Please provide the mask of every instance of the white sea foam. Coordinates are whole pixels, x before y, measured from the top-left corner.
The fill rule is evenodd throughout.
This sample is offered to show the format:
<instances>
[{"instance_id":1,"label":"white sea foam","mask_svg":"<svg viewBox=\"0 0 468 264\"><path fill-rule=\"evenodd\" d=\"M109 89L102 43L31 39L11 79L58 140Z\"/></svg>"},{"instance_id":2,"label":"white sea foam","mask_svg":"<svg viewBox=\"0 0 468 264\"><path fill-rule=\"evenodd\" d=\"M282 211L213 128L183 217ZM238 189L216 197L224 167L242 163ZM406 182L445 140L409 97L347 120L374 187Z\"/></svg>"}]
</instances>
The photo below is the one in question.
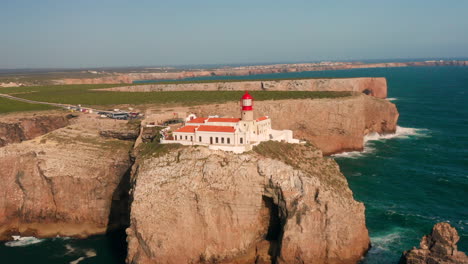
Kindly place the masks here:
<instances>
[{"instance_id":1,"label":"white sea foam","mask_svg":"<svg viewBox=\"0 0 468 264\"><path fill-rule=\"evenodd\" d=\"M427 136L428 136L428 131L427 129L419 128L408 128L397 126L396 131L395 133L388 134L384 134L380 135L380 134L374 132L369 134L364 137L364 143L367 143L368 141L389 139L396 138L422 137Z\"/></svg>"},{"instance_id":2,"label":"white sea foam","mask_svg":"<svg viewBox=\"0 0 468 264\"><path fill-rule=\"evenodd\" d=\"M27 246L39 243L44 241L44 239L40 239L33 237L26 237L16 236L12 236L12 237L14 240L5 243L5 246L12 247L20 247Z\"/></svg>"},{"instance_id":3,"label":"white sea foam","mask_svg":"<svg viewBox=\"0 0 468 264\"><path fill-rule=\"evenodd\" d=\"M90 249L84 251L85 255L85 256L80 257L77 259L68 263L72 264L77 264L83 260L89 258L91 258L97 256L96 252L94 250Z\"/></svg>"},{"instance_id":4,"label":"white sea foam","mask_svg":"<svg viewBox=\"0 0 468 264\"><path fill-rule=\"evenodd\" d=\"M428 130L419 128L408 128L397 126L395 133L389 134L381 134L374 132L364 136L364 151L357 151L345 152L332 155L334 157L357 158L361 157L370 153L374 153L375 149L372 144L372 141L386 140L396 138L404 138L419 137L423 137L428 136Z\"/></svg>"},{"instance_id":5,"label":"white sea foam","mask_svg":"<svg viewBox=\"0 0 468 264\"><path fill-rule=\"evenodd\" d=\"M394 101L398 100L398 98L385 98L389 101Z\"/></svg>"},{"instance_id":6,"label":"white sea foam","mask_svg":"<svg viewBox=\"0 0 468 264\"><path fill-rule=\"evenodd\" d=\"M376 149L369 145L371 144L366 144L363 151L358 151L344 152L332 155L333 157L337 157L354 158L358 158L371 153L375 151L375 150Z\"/></svg>"},{"instance_id":7,"label":"white sea foam","mask_svg":"<svg viewBox=\"0 0 468 264\"><path fill-rule=\"evenodd\" d=\"M397 230L392 230L392 232L384 234L380 236L371 237L371 243L373 248L379 250L386 250L384 251L390 250L389 246L396 243L400 243L402 235L402 231L401 230L395 231Z\"/></svg>"},{"instance_id":8,"label":"white sea foam","mask_svg":"<svg viewBox=\"0 0 468 264\"><path fill-rule=\"evenodd\" d=\"M66 255L74 254L72 255L79 254L84 254L84 256L82 256L77 259L70 262L68 263L73 264L77 264L83 260L89 258L91 258L97 256L96 251L92 249L79 249L74 247L69 244L66 244L65 247L67 250Z\"/></svg>"}]
</instances>

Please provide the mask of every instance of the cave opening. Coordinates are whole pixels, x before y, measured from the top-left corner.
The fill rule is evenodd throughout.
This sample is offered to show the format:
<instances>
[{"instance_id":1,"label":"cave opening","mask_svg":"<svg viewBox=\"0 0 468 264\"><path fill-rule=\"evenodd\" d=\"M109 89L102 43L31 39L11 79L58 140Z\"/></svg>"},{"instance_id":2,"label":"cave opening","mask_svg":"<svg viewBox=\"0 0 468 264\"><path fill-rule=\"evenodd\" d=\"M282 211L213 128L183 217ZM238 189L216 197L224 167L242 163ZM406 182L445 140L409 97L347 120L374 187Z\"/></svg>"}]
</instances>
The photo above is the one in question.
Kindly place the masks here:
<instances>
[{"instance_id":1,"label":"cave opening","mask_svg":"<svg viewBox=\"0 0 468 264\"><path fill-rule=\"evenodd\" d=\"M372 90L366 89L362 91L364 92L363 93L367 95L371 95L372 92L370 91Z\"/></svg>"},{"instance_id":2,"label":"cave opening","mask_svg":"<svg viewBox=\"0 0 468 264\"><path fill-rule=\"evenodd\" d=\"M268 255L270 255L271 261L272 264L276 264L281 251L281 245L283 234L283 230L285 222L281 219L280 212L278 205L274 203L273 199L269 197L263 196L263 201L264 205L268 210L269 214L269 218L268 229L265 238L269 243Z\"/></svg>"}]
</instances>

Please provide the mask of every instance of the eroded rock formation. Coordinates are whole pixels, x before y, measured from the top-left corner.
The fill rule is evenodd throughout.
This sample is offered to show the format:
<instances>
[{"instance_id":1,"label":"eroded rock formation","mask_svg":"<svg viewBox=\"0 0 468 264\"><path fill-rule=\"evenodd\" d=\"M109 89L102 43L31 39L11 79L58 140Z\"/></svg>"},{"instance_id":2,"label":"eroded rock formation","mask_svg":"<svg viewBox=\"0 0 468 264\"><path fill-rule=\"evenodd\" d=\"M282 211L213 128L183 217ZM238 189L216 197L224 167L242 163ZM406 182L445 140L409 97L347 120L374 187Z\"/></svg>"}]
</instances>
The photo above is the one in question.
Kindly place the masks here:
<instances>
[{"instance_id":1,"label":"eroded rock formation","mask_svg":"<svg viewBox=\"0 0 468 264\"><path fill-rule=\"evenodd\" d=\"M334 79L302 79L267 81L241 81L196 83L162 84L155 84L109 88L99 90L115 91L136 92L171 91L208 91L247 90L254 91L258 90L273 91L345 91L360 92L380 98L387 98L387 83L385 78L336 78Z\"/></svg>"},{"instance_id":2,"label":"eroded rock formation","mask_svg":"<svg viewBox=\"0 0 468 264\"><path fill-rule=\"evenodd\" d=\"M166 152L162 148L155 152L157 156L141 158L134 170L132 195L131 226L127 230L129 247L127 263L317 263L356 263L369 248L369 237L365 224L363 204L355 201L345 178L339 171L337 164L331 159L323 158L320 151L311 146L266 142L257 147L254 152L238 155L221 151L211 151L204 147L186 147Z\"/></svg>"},{"instance_id":3,"label":"eroded rock formation","mask_svg":"<svg viewBox=\"0 0 468 264\"><path fill-rule=\"evenodd\" d=\"M295 138L304 139L312 143L322 150L325 155L346 151L363 150L364 136L373 132L382 134L395 132L399 115L395 105L391 102L364 95L330 99L316 99L265 101L254 102L255 113L257 117L268 115L272 120L272 129L289 129L293 130ZM239 115L237 103L226 103L228 104L209 105L192 108L199 116L206 116L216 114L235 117Z\"/></svg>"},{"instance_id":4,"label":"eroded rock formation","mask_svg":"<svg viewBox=\"0 0 468 264\"><path fill-rule=\"evenodd\" d=\"M125 224L129 217L121 216L128 211L128 199L125 201L129 186L125 186L125 177L130 178L128 173L131 163L129 155L133 142L99 137L99 129L106 128L105 120L93 120L83 116L85 123L81 122L54 131L34 139L15 144L11 144L0 149L0 179L2 183L0 191L0 240L10 239L12 234L30 235L45 237L58 235L65 236L84 236L105 232L108 228ZM107 122L113 126L115 122Z\"/></svg>"},{"instance_id":5,"label":"eroded rock formation","mask_svg":"<svg viewBox=\"0 0 468 264\"><path fill-rule=\"evenodd\" d=\"M401 264L464 264L468 263L468 258L465 253L458 250L456 245L460 238L455 228L453 228L449 223L437 223L433 228L431 234L424 236L421 241L419 248L415 248L404 252L400 261Z\"/></svg>"},{"instance_id":6,"label":"eroded rock formation","mask_svg":"<svg viewBox=\"0 0 468 264\"><path fill-rule=\"evenodd\" d=\"M32 139L36 137L50 132L59 128L66 127L69 123L70 116L66 116L65 114L61 114L57 115L35 116L21 118L11 118L8 116L0 118L0 148L8 144L22 142L22 141Z\"/></svg>"}]
</instances>

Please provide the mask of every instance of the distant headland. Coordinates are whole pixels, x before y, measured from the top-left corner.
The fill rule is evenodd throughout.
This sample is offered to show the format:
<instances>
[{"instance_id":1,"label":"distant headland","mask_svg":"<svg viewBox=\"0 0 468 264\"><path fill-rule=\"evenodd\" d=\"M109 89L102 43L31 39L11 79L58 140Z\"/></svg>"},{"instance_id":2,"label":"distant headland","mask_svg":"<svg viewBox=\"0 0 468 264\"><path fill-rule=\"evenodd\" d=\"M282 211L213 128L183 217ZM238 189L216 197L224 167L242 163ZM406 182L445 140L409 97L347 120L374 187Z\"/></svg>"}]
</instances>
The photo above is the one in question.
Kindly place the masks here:
<instances>
[{"instance_id":1,"label":"distant headland","mask_svg":"<svg viewBox=\"0 0 468 264\"><path fill-rule=\"evenodd\" d=\"M147 82L165 80L180 80L188 78L219 76L239 76L293 72L318 71L372 68L411 67L430 66L468 66L468 60L422 60L424 61L380 62L334 62L328 61L309 63L273 64L266 65L224 66L208 67L210 66L164 67L139 67L117 68L66 69L34 70L4 70L0 75L0 87L11 87L20 86L43 85L86 84L131 84L138 81Z\"/></svg>"}]
</instances>

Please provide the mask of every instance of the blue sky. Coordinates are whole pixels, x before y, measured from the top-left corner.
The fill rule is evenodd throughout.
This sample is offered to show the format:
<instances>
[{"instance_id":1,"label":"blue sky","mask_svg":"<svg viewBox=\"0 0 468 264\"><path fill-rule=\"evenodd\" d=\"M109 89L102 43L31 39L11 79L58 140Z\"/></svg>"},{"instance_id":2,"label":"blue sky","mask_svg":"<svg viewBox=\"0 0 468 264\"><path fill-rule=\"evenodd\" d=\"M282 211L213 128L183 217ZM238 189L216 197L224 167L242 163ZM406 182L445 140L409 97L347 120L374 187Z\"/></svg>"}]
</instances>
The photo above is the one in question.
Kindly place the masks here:
<instances>
[{"instance_id":1,"label":"blue sky","mask_svg":"<svg viewBox=\"0 0 468 264\"><path fill-rule=\"evenodd\" d=\"M152 0L93 0L40 0L0 0L0 68L135 66L197 64L259 63L332 60L399 59L435 57L468 57L468 1L460 0L405 0L373 0L271 1L173 0L166 1Z\"/></svg>"}]
</instances>

